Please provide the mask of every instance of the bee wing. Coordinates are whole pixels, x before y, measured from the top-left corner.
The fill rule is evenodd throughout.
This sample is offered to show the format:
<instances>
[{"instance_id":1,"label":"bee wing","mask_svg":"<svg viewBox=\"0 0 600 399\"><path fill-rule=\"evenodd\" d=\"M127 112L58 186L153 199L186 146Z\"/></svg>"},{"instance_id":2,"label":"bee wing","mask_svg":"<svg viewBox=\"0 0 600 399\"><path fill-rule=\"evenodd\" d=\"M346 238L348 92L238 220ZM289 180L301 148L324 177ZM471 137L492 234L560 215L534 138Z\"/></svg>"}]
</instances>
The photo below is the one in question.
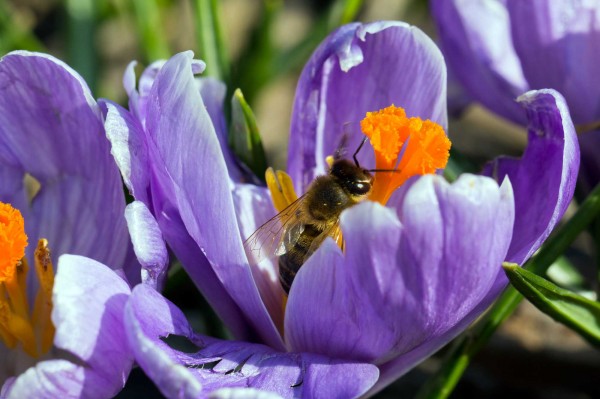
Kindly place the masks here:
<instances>
[{"instance_id":1,"label":"bee wing","mask_svg":"<svg viewBox=\"0 0 600 399\"><path fill-rule=\"evenodd\" d=\"M259 263L264 259L282 255L286 253L292 248L299 238L304 228L304 224L300 222L301 206L305 196L303 195L261 226L249 237L244 241L244 248L250 262L253 266Z\"/></svg>"},{"instance_id":2,"label":"bee wing","mask_svg":"<svg viewBox=\"0 0 600 399\"><path fill-rule=\"evenodd\" d=\"M307 252L305 259L306 260L316 251L327 237L332 237L339 247L343 250L344 248L344 242L341 227L338 220L338 222L333 224L328 228L316 237L313 241Z\"/></svg>"}]
</instances>

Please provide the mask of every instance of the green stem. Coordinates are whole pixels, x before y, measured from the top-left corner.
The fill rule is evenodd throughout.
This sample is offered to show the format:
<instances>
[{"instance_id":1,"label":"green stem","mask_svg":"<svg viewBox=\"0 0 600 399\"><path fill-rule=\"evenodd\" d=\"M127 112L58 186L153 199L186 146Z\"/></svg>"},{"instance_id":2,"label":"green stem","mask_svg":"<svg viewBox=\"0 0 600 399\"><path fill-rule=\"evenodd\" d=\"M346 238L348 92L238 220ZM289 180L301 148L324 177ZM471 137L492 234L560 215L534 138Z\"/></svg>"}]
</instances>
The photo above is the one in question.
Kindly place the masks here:
<instances>
[{"instance_id":1,"label":"green stem","mask_svg":"<svg viewBox=\"0 0 600 399\"><path fill-rule=\"evenodd\" d=\"M218 5L216 0L194 0L195 24L197 38L197 42L199 47L200 58L206 63L206 70L205 75L212 76L224 82L229 86L230 80L230 72L228 56L219 19Z\"/></svg>"},{"instance_id":2,"label":"green stem","mask_svg":"<svg viewBox=\"0 0 600 399\"><path fill-rule=\"evenodd\" d=\"M509 287L491 309L487 316L472 328L456 340L436 374L428 381L417 395L418 399L441 399L446 398L450 395L474 356L487 342L491 336L502 323L514 310L523 297L513 288ZM575 214L546 241L537 254L523 266L535 274L543 274L554 261L566 250L580 233L596 218L600 215L600 186L599 184L585 200Z\"/></svg>"},{"instance_id":3,"label":"green stem","mask_svg":"<svg viewBox=\"0 0 600 399\"><path fill-rule=\"evenodd\" d=\"M67 0L66 7L68 18L68 61L69 65L79 72L94 93L96 92L98 64L97 53L94 45L96 20L96 3L92 0Z\"/></svg>"},{"instance_id":4,"label":"green stem","mask_svg":"<svg viewBox=\"0 0 600 399\"><path fill-rule=\"evenodd\" d=\"M170 56L170 52L167 40L160 17L160 8L156 0L133 0L135 18L138 32L146 60L151 62L162 59L166 59Z\"/></svg>"}]
</instances>

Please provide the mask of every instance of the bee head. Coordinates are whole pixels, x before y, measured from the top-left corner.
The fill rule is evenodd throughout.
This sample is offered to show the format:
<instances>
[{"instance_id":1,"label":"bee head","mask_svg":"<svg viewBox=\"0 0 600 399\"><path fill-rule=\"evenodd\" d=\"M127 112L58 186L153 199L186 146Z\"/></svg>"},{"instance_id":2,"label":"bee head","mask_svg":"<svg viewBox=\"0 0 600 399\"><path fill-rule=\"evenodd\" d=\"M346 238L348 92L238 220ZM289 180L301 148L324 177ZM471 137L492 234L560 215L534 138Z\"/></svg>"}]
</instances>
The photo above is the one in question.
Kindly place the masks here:
<instances>
[{"instance_id":1,"label":"bee head","mask_svg":"<svg viewBox=\"0 0 600 399\"><path fill-rule=\"evenodd\" d=\"M372 174L367 170L363 169L346 159L338 159L333 164L330 171L330 174L338 179L339 183L349 194L357 196L363 196L367 194L371 191L373 180Z\"/></svg>"}]
</instances>

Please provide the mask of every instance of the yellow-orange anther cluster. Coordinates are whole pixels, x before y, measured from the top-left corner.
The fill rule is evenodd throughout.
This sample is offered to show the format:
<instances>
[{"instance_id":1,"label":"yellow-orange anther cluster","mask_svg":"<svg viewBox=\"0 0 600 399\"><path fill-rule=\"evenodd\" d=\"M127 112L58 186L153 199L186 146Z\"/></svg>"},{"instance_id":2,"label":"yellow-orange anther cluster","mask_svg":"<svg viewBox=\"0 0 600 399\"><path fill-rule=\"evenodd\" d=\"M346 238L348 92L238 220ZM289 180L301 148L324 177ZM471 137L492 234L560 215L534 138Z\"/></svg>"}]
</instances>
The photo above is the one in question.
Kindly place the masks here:
<instances>
[{"instance_id":1,"label":"yellow-orange anther cluster","mask_svg":"<svg viewBox=\"0 0 600 399\"><path fill-rule=\"evenodd\" d=\"M27 243L23 218L20 212L9 204L0 202L0 339L8 348L18 350L17 346L31 357L36 358L48 352L52 346L55 330L51 320L52 302L52 291L54 283L54 272L47 241L43 239L39 240L35 253L34 265L39 284L38 290L32 310L29 306L27 286L27 277L29 266L25 256L25 250Z\"/></svg>"},{"instance_id":2,"label":"yellow-orange anther cluster","mask_svg":"<svg viewBox=\"0 0 600 399\"><path fill-rule=\"evenodd\" d=\"M7 204L0 202L0 282L10 281L14 278L16 267L25 254L25 248L27 245L27 237L25 233L24 220L20 211Z\"/></svg>"}]
</instances>

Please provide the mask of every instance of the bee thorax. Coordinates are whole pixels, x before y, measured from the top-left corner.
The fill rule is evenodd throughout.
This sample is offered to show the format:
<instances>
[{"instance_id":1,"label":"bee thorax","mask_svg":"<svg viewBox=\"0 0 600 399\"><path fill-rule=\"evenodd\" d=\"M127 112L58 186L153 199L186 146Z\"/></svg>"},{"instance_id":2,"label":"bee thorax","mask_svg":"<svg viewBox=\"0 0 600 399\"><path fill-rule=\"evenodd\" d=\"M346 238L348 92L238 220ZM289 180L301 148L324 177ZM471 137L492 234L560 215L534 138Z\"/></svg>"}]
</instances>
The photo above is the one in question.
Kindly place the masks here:
<instances>
[{"instance_id":1,"label":"bee thorax","mask_svg":"<svg viewBox=\"0 0 600 399\"><path fill-rule=\"evenodd\" d=\"M310 219L310 223L317 225L322 225L321 230L325 229L331 222L336 222L343 210L354 204L351 198L337 182L333 181L327 176L315 180L311 189L306 193L309 197L305 202L306 208L305 210Z\"/></svg>"}]
</instances>

